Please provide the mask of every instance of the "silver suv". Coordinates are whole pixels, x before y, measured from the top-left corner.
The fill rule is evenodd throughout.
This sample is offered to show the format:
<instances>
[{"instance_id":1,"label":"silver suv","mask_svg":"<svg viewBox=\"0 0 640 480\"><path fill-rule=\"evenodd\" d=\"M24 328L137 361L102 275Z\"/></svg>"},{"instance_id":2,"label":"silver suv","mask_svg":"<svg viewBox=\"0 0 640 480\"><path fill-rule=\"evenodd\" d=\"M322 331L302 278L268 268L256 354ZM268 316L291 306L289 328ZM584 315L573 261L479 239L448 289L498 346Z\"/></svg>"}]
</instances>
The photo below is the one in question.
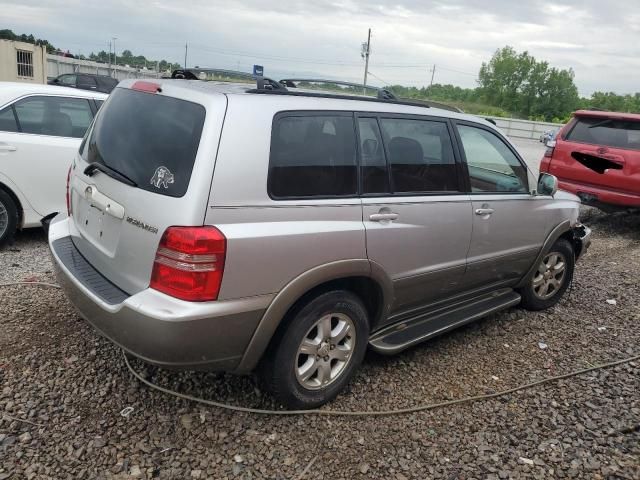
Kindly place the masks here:
<instances>
[{"instance_id":1,"label":"silver suv","mask_svg":"<svg viewBox=\"0 0 640 480\"><path fill-rule=\"evenodd\" d=\"M291 80L281 83L258 79L258 86L193 80L160 79L155 81L121 81L99 112L70 168L67 191L68 214L60 214L50 225L49 242L60 281L74 305L99 332L131 354L159 366L219 370L243 374L257 370L265 389L289 408L311 408L333 399L353 376L368 349L391 355L488 314L517 305L538 311L558 302L572 280L575 261L589 245L590 231L578 223L579 198L556 190L556 178L545 174L537 181L512 144L490 123L473 116L402 102L384 92L377 98L305 89Z\"/></svg>"}]
</instances>

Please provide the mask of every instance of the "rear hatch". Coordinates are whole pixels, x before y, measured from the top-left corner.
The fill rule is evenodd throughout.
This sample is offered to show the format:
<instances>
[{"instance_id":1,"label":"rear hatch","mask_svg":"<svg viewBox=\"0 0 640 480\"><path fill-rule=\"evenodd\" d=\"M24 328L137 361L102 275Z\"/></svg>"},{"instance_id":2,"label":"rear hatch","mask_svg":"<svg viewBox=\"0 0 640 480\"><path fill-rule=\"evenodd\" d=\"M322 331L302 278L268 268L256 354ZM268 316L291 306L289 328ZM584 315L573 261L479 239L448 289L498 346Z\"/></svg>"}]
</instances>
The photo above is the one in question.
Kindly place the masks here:
<instances>
[{"instance_id":1,"label":"rear hatch","mask_svg":"<svg viewBox=\"0 0 640 480\"><path fill-rule=\"evenodd\" d=\"M587 186L591 185L629 193L638 193L640 189L640 119L622 114L607 114L603 112L577 112L575 118L562 135L556 139L549 171L561 180L567 180Z\"/></svg>"},{"instance_id":2,"label":"rear hatch","mask_svg":"<svg viewBox=\"0 0 640 480\"><path fill-rule=\"evenodd\" d=\"M70 179L70 196L75 245L89 263L108 279L127 293L134 294L148 287L158 244L164 231L170 226L199 226L203 224L207 206L217 146L226 107L226 95L190 88L186 81L172 80L158 82L125 81L114 90L100 111L82 143Z\"/></svg>"}]
</instances>

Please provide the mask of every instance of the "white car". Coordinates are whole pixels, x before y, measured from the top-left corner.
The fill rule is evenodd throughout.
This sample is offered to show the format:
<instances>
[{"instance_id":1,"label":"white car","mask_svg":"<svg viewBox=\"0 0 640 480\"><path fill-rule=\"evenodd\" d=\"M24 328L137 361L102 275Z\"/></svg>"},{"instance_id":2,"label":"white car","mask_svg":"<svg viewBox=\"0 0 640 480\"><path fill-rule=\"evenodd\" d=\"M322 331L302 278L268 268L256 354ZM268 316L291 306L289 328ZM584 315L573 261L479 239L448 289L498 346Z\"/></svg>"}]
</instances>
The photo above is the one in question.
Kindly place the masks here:
<instances>
[{"instance_id":1,"label":"white car","mask_svg":"<svg viewBox=\"0 0 640 480\"><path fill-rule=\"evenodd\" d=\"M66 211L65 196L66 177L71 163L85 133L98 109L108 96L97 92L55 86L20 83L0 82L0 246L10 240L17 229L39 226L43 220L59 212Z\"/></svg>"}]
</instances>

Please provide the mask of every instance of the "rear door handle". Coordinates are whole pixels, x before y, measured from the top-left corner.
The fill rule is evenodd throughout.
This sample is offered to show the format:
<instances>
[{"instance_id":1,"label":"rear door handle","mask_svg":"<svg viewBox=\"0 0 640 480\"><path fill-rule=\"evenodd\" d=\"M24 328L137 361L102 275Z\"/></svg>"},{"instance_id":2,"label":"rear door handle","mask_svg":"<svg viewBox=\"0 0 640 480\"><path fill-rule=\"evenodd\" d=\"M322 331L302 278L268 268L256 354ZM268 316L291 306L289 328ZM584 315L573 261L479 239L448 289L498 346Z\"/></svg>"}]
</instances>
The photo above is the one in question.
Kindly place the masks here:
<instances>
[{"instance_id":1,"label":"rear door handle","mask_svg":"<svg viewBox=\"0 0 640 480\"><path fill-rule=\"evenodd\" d=\"M493 214L495 210L491 208L479 208L475 210L475 214L479 216L485 216Z\"/></svg>"},{"instance_id":2,"label":"rear door handle","mask_svg":"<svg viewBox=\"0 0 640 480\"><path fill-rule=\"evenodd\" d=\"M378 213L376 214L371 214L369 217L370 221L380 222L385 221L393 221L399 218L399 214L395 213Z\"/></svg>"}]
</instances>

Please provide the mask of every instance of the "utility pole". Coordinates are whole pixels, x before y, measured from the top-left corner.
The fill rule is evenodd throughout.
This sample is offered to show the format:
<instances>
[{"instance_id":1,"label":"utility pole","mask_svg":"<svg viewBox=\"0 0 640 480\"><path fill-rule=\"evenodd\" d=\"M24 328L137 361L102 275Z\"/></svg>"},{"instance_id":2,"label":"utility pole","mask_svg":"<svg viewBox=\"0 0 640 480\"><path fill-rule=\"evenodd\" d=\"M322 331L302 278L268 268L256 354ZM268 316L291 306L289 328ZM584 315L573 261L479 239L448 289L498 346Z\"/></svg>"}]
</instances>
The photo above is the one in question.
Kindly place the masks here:
<instances>
[{"instance_id":1,"label":"utility pole","mask_svg":"<svg viewBox=\"0 0 640 480\"><path fill-rule=\"evenodd\" d=\"M434 64L432 69L431 71L432 73L430 85L431 86L433 85L434 77L436 69L436 65Z\"/></svg>"},{"instance_id":2,"label":"utility pole","mask_svg":"<svg viewBox=\"0 0 640 480\"><path fill-rule=\"evenodd\" d=\"M367 42L362 44L362 50L361 55L365 60L365 65L363 86L363 94L365 94L365 88L367 84L368 65L369 61L370 52L371 30L369 27L368 33L368 37Z\"/></svg>"},{"instance_id":3,"label":"utility pole","mask_svg":"<svg viewBox=\"0 0 640 480\"><path fill-rule=\"evenodd\" d=\"M109 76L112 76L111 57L112 50L111 41L109 41L109 55L108 53Z\"/></svg>"},{"instance_id":4,"label":"utility pole","mask_svg":"<svg viewBox=\"0 0 640 480\"><path fill-rule=\"evenodd\" d=\"M114 67L117 67L117 58L116 47L116 43L117 37L112 37L113 43L114 62Z\"/></svg>"},{"instance_id":5,"label":"utility pole","mask_svg":"<svg viewBox=\"0 0 640 480\"><path fill-rule=\"evenodd\" d=\"M188 68L187 67L187 59L188 45L189 44L185 43L185 50L184 65L184 69Z\"/></svg>"}]
</instances>

